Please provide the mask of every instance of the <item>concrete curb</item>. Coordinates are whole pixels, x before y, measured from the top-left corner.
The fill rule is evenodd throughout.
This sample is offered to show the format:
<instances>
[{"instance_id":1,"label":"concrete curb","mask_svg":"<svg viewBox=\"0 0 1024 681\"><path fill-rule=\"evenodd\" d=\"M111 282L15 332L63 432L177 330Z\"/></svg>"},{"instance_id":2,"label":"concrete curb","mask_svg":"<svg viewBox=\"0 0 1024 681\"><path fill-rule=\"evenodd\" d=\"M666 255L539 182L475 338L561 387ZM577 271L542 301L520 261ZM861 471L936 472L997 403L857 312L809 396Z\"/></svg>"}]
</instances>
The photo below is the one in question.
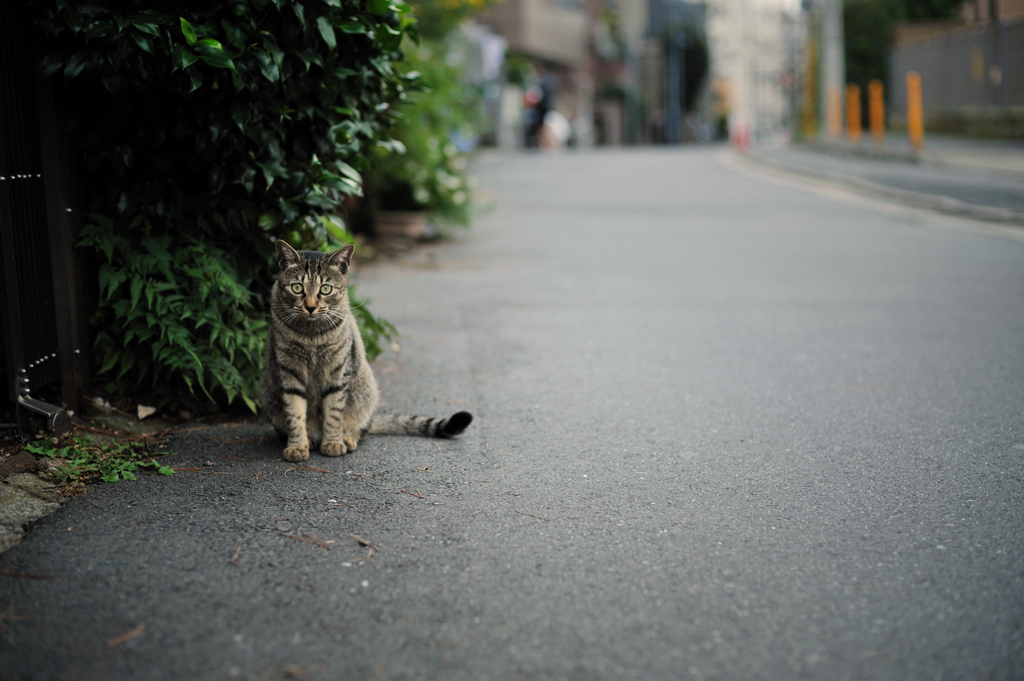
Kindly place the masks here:
<instances>
[{"instance_id":1,"label":"concrete curb","mask_svg":"<svg viewBox=\"0 0 1024 681\"><path fill-rule=\"evenodd\" d=\"M823 183L838 184L863 194L888 198L910 206L969 217L975 219L1024 226L1024 213L1001 208L972 204L944 196L900 189L843 174L816 169L812 170L799 165L765 157L756 150L752 149L736 156L740 161L789 176Z\"/></svg>"},{"instance_id":2,"label":"concrete curb","mask_svg":"<svg viewBox=\"0 0 1024 681\"><path fill-rule=\"evenodd\" d=\"M0 486L0 554L17 545L26 533L24 528L28 524L58 510L61 506L51 483L32 473L22 473L9 476Z\"/></svg>"},{"instance_id":3,"label":"concrete curb","mask_svg":"<svg viewBox=\"0 0 1024 681\"><path fill-rule=\"evenodd\" d=\"M927 151L915 151L912 147L898 148L890 146L878 146L870 142L863 144L852 144L845 142L801 141L799 146L816 152L860 158L893 161L899 161L918 164L946 165L939 157Z\"/></svg>"}]
</instances>

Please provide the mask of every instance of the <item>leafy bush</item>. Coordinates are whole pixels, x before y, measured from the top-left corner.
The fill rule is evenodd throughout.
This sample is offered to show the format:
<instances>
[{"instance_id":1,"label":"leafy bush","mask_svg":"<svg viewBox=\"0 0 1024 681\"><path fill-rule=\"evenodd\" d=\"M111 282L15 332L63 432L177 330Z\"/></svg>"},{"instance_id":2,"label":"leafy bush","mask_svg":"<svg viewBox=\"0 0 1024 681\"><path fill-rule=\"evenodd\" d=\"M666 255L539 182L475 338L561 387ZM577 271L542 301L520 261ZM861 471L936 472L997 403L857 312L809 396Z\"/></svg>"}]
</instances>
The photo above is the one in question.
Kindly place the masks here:
<instances>
[{"instance_id":1,"label":"leafy bush","mask_svg":"<svg viewBox=\"0 0 1024 681\"><path fill-rule=\"evenodd\" d=\"M416 78L395 69L403 36L417 36L408 6L396 0L303 0L213 0L201 4L177 0L57 0L35 3L47 39L43 72L64 78L63 108L80 170L78 192L91 219L82 242L100 262L100 302L94 319L97 370L116 391L147 390L148 401L169 407L193 407L214 397L227 404L239 398L251 406L259 371L265 299L275 268L273 236L305 248L325 247L348 238L335 215L345 194L360 194L360 173L375 145L387 146L393 108ZM387 336L394 328L373 318L363 307L359 313L364 331Z\"/></svg>"},{"instance_id":2,"label":"leafy bush","mask_svg":"<svg viewBox=\"0 0 1024 681\"><path fill-rule=\"evenodd\" d=\"M386 210L426 211L436 220L451 224L466 225L470 220L471 192L466 173L468 164L466 153L474 144L481 115L478 92L465 82L461 67L446 60L448 45L445 41L424 41L418 46L409 46L407 59L420 81L422 89L411 96L400 109L401 117L392 133L405 149L377 148L369 185L372 189L371 202L375 208Z\"/></svg>"},{"instance_id":3,"label":"leafy bush","mask_svg":"<svg viewBox=\"0 0 1024 681\"><path fill-rule=\"evenodd\" d=\"M98 374L110 376L106 391L153 395L148 404L159 407L188 402L197 389L210 401L214 401L213 390L219 388L229 404L238 396L255 412L250 377L258 376L267 322L257 311L250 281L243 280L223 251L186 234L175 242L169 234L154 235L151 226L138 216L127 235L118 234L111 219L93 215L94 222L83 229L81 244L102 251L105 261L99 267L100 302L92 320L96 331L94 345L99 366Z\"/></svg>"},{"instance_id":4,"label":"leafy bush","mask_svg":"<svg viewBox=\"0 0 1024 681\"><path fill-rule=\"evenodd\" d=\"M503 0L411 0L410 4L414 7L414 12L417 19L417 25L424 38L431 40L438 40L446 37L463 21L473 15Z\"/></svg>"}]
</instances>

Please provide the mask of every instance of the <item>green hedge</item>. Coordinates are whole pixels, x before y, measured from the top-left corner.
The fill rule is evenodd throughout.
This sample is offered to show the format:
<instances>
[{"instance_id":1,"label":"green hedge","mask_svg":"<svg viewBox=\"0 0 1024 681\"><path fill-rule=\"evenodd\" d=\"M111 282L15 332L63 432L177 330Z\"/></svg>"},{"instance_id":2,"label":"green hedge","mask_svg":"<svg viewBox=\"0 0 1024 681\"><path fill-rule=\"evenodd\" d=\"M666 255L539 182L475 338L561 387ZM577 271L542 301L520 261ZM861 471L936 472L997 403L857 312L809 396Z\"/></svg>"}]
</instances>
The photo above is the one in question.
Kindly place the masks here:
<instances>
[{"instance_id":1,"label":"green hedge","mask_svg":"<svg viewBox=\"0 0 1024 681\"><path fill-rule=\"evenodd\" d=\"M253 404L265 329L265 295L275 271L273 236L307 248L328 248L349 238L337 214L345 194L360 194L360 175L374 146L388 147L392 110L415 80L395 69L403 36L418 37L409 6L393 0L239 0L229 1L117 0L82 2L33 3L46 36L43 73L63 80L62 108L79 169L77 195L87 214L81 245L91 250L98 264L99 304L93 318L95 367L108 392L144 394L149 405L192 409L208 402ZM371 351L394 328L371 317L364 305L358 308Z\"/></svg>"}]
</instances>

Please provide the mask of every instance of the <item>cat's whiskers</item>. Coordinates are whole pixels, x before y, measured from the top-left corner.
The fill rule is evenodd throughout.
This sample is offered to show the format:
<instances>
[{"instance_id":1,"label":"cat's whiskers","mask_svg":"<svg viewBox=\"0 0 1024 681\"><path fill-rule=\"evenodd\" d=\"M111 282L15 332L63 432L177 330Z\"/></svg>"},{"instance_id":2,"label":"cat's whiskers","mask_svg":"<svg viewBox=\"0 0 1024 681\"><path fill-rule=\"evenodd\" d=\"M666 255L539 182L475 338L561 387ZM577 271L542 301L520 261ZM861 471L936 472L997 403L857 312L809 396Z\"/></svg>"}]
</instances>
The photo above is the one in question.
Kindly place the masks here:
<instances>
[{"instance_id":1,"label":"cat's whiskers","mask_svg":"<svg viewBox=\"0 0 1024 681\"><path fill-rule=\"evenodd\" d=\"M334 324L337 325L343 322L345 318L344 312L333 308L326 309L324 314L333 321Z\"/></svg>"}]
</instances>

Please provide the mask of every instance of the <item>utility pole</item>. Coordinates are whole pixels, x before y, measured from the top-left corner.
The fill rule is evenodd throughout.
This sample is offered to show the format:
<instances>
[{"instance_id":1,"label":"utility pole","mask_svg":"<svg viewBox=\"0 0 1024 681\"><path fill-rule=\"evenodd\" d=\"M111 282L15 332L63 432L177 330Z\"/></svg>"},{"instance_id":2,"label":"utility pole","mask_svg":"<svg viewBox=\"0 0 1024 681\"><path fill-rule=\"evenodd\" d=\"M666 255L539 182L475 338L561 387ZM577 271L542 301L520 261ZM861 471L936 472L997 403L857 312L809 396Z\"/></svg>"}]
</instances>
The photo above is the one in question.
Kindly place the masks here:
<instances>
[{"instance_id":1,"label":"utility pole","mask_svg":"<svg viewBox=\"0 0 1024 681\"><path fill-rule=\"evenodd\" d=\"M670 26L664 42L666 53L665 83L666 101L666 111L665 142L670 145L680 144L681 138L680 77L679 51L678 42L674 32Z\"/></svg>"},{"instance_id":2,"label":"utility pole","mask_svg":"<svg viewBox=\"0 0 1024 681\"><path fill-rule=\"evenodd\" d=\"M827 138L831 140L838 140L842 134L842 104L845 75L843 17L842 0L819 0L822 7L821 74L820 103L820 130L824 131Z\"/></svg>"}]
</instances>

